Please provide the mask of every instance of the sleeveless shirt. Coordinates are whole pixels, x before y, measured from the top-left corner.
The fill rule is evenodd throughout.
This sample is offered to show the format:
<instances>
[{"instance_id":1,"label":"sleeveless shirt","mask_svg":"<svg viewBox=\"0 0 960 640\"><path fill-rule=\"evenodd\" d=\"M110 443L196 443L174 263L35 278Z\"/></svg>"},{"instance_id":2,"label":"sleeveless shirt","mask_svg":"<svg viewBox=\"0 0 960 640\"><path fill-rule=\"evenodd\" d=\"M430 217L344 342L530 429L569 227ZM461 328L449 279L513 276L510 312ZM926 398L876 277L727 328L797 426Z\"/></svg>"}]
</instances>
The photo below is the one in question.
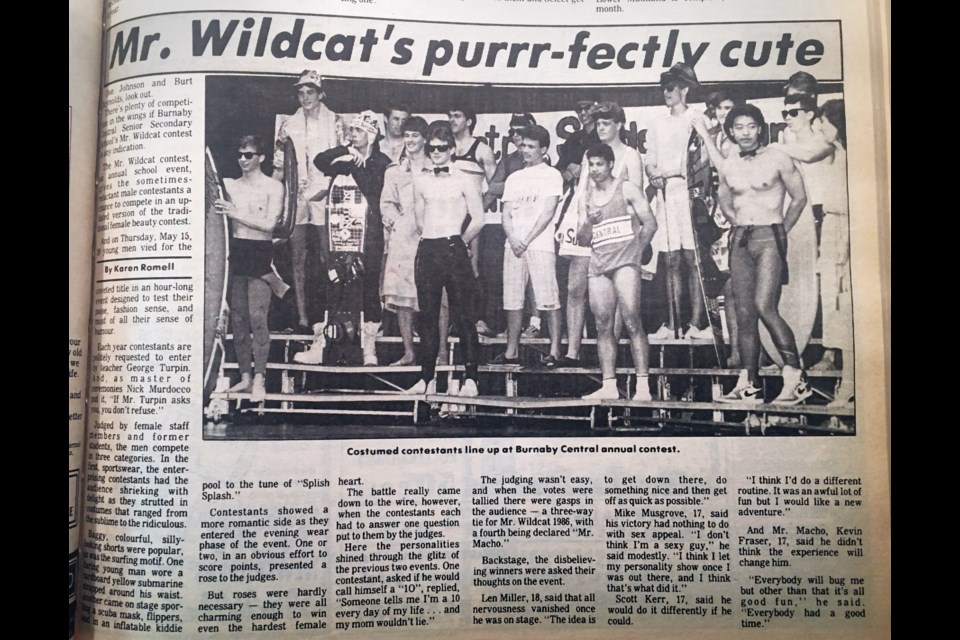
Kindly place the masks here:
<instances>
[{"instance_id":1,"label":"sleeveless shirt","mask_svg":"<svg viewBox=\"0 0 960 640\"><path fill-rule=\"evenodd\" d=\"M603 205L596 205L592 203L593 189L584 194L588 211L594 213L594 218L599 211L600 221L593 224L593 236L591 246L591 259L588 276L593 277L607 274L623 266L630 265L641 268L641 250L638 236L641 226L638 217L628 210L626 201L622 193L623 180L618 180L614 187L613 194L609 201Z\"/></svg>"}]
</instances>

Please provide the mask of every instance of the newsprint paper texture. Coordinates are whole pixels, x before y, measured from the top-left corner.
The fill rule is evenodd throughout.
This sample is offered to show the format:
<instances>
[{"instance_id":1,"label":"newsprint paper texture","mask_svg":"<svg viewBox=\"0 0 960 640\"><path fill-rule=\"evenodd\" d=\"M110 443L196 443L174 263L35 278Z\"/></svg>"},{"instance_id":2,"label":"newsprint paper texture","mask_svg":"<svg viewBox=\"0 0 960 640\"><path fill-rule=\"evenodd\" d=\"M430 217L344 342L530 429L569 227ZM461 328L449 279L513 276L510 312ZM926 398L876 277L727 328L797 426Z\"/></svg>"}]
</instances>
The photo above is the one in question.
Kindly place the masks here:
<instances>
[{"instance_id":1,"label":"newsprint paper texture","mask_svg":"<svg viewBox=\"0 0 960 640\"><path fill-rule=\"evenodd\" d=\"M98 174L71 180L75 301L70 335L71 417L87 426L70 440L71 633L83 638L551 637L556 638L883 638L890 624L889 424L883 308L888 148L884 12L874 1L488 0L431 2L365 0L252 2L104 0L102 35L70 38L87 62L71 87L71 167ZM580 209L602 216L604 185L613 185L653 233L654 260L584 277L606 234L597 222L592 249L576 239ZM529 257L534 287L510 318L536 326L513 353L503 336L504 254L536 254L514 235L528 211L543 219L561 251ZM455 328L432 389L401 395L421 378L420 366L388 366L405 356L400 329L416 304L414 355L433 362L437 308L447 305ZM549 332L586 299L576 280L589 283L590 315L578 365L551 366ZM602 385L599 363L616 299L624 320L612 400L580 399ZM424 141L410 119L404 160L398 114L447 121L464 137L453 162L443 131ZM701 123L726 157L711 180L695 129ZM449 221L467 210L466 239L484 226L470 255ZM739 226L708 206L691 241L689 211L716 200ZM537 302L556 272L562 310ZM744 378L726 346L759 355ZM648 377L636 376L629 335L649 359ZM591 146L590 128L613 148L613 164ZM477 317L497 326L473 343ZM329 251L363 240L363 254ZM90 112L99 92L98 141ZM707 178L688 191L697 166ZM73 30L100 28L78 17Z\"/></svg>"}]
</instances>

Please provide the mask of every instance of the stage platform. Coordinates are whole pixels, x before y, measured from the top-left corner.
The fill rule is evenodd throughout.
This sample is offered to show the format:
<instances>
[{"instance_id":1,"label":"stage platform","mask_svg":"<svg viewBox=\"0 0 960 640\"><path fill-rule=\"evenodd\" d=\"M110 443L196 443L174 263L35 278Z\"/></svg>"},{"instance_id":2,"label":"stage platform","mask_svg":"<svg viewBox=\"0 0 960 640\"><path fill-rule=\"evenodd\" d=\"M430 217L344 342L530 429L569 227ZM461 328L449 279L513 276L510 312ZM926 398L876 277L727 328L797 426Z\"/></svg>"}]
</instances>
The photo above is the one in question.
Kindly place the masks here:
<instances>
[{"instance_id":1,"label":"stage platform","mask_svg":"<svg viewBox=\"0 0 960 640\"><path fill-rule=\"evenodd\" d=\"M653 399L647 403L627 400L635 391L636 377L633 367L621 366L615 369L622 399L594 401L581 398L598 387L601 380L598 366L546 368L536 363L550 341L544 338L521 341L521 353L530 366L487 364L479 366L479 387L483 395L467 398L444 393L464 370L458 362L459 341L454 337L449 341L448 364L436 366L439 392L428 395L409 395L402 393L419 379L419 366L342 366L293 363L293 355L314 339L312 335L273 333L265 401L252 403L249 393L213 392L207 402L207 417L214 421L227 420L234 414L292 416L306 414L338 416L349 422L351 415L384 424L435 424L452 421L482 429L484 425L521 424L537 421L542 427L552 421L558 424L584 423L585 433L620 431L651 435L679 431L693 435L711 433L743 434L792 433L847 435L856 433L855 406L827 406L840 371L809 371L808 380L816 393L799 406L719 402L720 397L733 386L740 370L717 367L711 340L651 340L649 377ZM760 371L766 398L775 398L782 384L778 369ZM506 343L504 338L481 338L482 361L492 358L491 350ZM378 338L378 352L400 349L400 338ZM236 381L237 363L228 361L221 364L221 377ZM630 363L628 340L619 344L619 363ZM583 352L595 351L596 339L583 339Z\"/></svg>"}]
</instances>

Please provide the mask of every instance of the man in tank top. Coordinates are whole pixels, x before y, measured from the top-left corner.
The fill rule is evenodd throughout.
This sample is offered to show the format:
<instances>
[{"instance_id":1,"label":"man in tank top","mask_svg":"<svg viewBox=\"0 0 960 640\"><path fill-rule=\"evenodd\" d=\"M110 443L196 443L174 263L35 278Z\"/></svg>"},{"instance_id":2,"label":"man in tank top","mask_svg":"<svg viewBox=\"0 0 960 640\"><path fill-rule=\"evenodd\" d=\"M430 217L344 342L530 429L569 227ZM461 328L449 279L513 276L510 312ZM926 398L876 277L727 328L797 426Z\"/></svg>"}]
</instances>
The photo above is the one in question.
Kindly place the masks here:
<instances>
[{"instance_id":1,"label":"man in tank top","mask_svg":"<svg viewBox=\"0 0 960 640\"><path fill-rule=\"evenodd\" d=\"M600 389L583 397L590 399L615 399L619 397L616 381L617 340L614 334L615 308L619 310L628 335L637 375L637 389L632 399L636 401L651 401L648 376L648 358L649 344L641 323L640 306L642 280L640 274L642 255L657 229L657 223L639 187L624 178L614 179L613 172L615 156L610 146L600 143L590 147L585 154L589 183L580 201L581 215L592 231L588 289L591 309L596 319L598 353L603 381Z\"/></svg>"}]
</instances>

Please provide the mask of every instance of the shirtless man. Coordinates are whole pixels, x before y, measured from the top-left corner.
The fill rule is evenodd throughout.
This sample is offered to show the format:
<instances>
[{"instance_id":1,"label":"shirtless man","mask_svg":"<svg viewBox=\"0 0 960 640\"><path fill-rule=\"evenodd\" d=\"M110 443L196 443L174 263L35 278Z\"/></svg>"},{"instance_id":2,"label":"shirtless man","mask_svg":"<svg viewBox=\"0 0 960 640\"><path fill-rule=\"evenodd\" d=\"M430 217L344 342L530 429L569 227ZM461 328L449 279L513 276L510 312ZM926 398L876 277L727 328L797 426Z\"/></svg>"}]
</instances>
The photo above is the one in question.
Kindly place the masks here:
<instances>
[{"instance_id":1,"label":"shirtless man","mask_svg":"<svg viewBox=\"0 0 960 640\"><path fill-rule=\"evenodd\" d=\"M460 396L471 397L478 395L477 383L479 351L479 341L471 311L475 282L467 246L479 233L483 225L482 198L475 180L451 165L455 146L454 136L448 123L440 121L430 124L426 149L434 166L414 177L413 184L416 221L421 237L416 259L415 278L421 314L421 340L418 358L421 363L421 379L406 392L412 394L434 394L436 361L440 345L438 327L442 292L446 289L451 314L458 324L465 374L460 390ZM465 231L461 232L467 214L471 220Z\"/></svg>"},{"instance_id":2,"label":"shirtless man","mask_svg":"<svg viewBox=\"0 0 960 640\"><path fill-rule=\"evenodd\" d=\"M381 151L395 163L399 161L405 147L403 125L412 113L408 106L393 101L383 113L385 129L383 138L378 143Z\"/></svg>"},{"instance_id":3,"label":"shirtless man","mask_svg":"<svg viewBox=\"0 0 960 640\"><path fill-rule=\"evenodd\" d=\"M472 178L478 189L482 193L484 179L491 184L496 168L496 161L492 150L486 143L485 138L472 136L476 123L476 113L469 106L455 103L448 111L449 126L454 135L456 146L452 158L458 169ZM479 273L479 240L475 238L471 247L472 255L472 267L475 274Z\"/></svg>"},{"instance_id":4,"label":"shirtless man","mask_svg":"<svg viewBox=\"0 0 960 640\"><path fill-rule=\"evenodd\" d=\"M317 154L340 144L344 140L345 128L341 118L325 106L321 76L315 71L305 70L295 84L300 108L280 126L275 145L273 178L283 182L283 145L288 138L294 142L297 155L299 186L295 226L290 239L294 292L296 300L298 330L303 333L311 333L306 301L306 266L308 234L314 233L321 250L321 258L325 255L326 241L326 219L323 199L330 181L313 165L313 159ZM316 283L316 292L322 296L326 289L324 279L320 278ZM326 304L321 298L319 307L323 308Z\"/></svg>"},{"instance_id":5,"label":"shirtless man","mask_svg":"<svg viewBox=\"0 0 960 640\"><path fill-rule=\"evenodd\" d=\"M775 148L763 146L764 118L758 108L752 105L738 105L731 110L724 127L727 135L738 145L738 152L724 159L708 134L704 118L693 119L693 125L704 139L710 156L720 175L719 197L723 211L730 216L733 226L730 262L739 330L739 349L744 368L733 390L719 399L723 402L763 403L763 397L759 382L759 357L760 353L759 322L764 323L784 361L782 391L773 402L779 404L799 404L812 393L805 380L793 332L779 313L778 306L787 251L787 235L796 223L806 203L806 194L801 174L788 156ZM790 196L789 205L784 212L784 197Z\"/></svg>"},{"instance_id":6,"label":"shirtless man","mask_svg":"<svg viewBox=\"0 0 960 640\"><path fill-rule=\"evenodd\" d=\"M258 136L247 135L239 139L238 162L243 175L238 179L224 179L224 186L230 200L218 199L215 203L215 211L233 220L230 259L230 315L238 366L241 373L240 382L228 390L233 393L251 392L251 402L262 402L265 398L265 379L270 340L267 318L271 296L269 280L274 274L272 263L273 248L272 241L273 232L282 213L284 193L283 186L263 173L261 166L265 159L263 140Z\"/></svg>"},{"instance_id":7,"label":"shirtless man","mask_svg":"<svg viewBox=\"0 0 960 640\"><path fill-rule=\"evenodd\" d=\"M580 201L582 215L592 226L592 252L589 270L589 289L590 307L596 319L598 333L597 346L603 380L601 388L583 398L597 400L619 398L616 382L617 339L614 334L614 308L618 309L628 333L637 376L637 386L633 401L651 401L648 376L648 359L649 343L641 322L640 308L642 280L640 276L641 258L657 229L657 223L640 188L625 178L613 178L614 153L608 145L600 143L589 148L585 155L590 182Z\"/></svg>"}]
</instances>

